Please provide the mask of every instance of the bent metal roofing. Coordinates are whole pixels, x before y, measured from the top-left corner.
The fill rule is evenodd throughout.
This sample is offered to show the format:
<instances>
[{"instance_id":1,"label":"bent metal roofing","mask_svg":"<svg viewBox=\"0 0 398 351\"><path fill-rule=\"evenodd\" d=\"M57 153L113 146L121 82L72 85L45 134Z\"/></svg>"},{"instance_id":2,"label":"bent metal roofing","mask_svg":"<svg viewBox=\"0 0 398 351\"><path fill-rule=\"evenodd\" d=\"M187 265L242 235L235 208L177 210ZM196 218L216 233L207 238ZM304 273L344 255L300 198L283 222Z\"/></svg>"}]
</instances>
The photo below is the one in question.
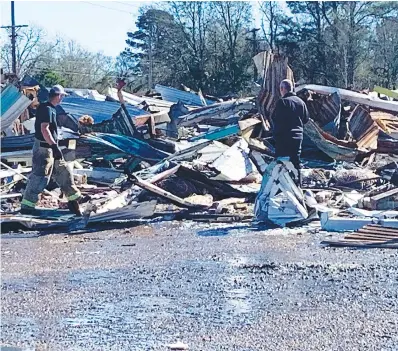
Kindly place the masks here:
<instances>
[{"instance_id":1,"label":"bent metal roofing","mask_svg":"<svg viewBox=\"0 0 398 351\"><path fill-rule=\"evenodd\" d=\"M117 112L120 107L119 103L107 101L99 101L88 99L76 97L66 96L62 101L61 105L57 106L57 110L59 114L65 113L69 114L78 119L81 115L89 115L94 118L95 123L99 123L103 121L111 118L113 114ZM130 105L126 105L127 110L132 118L148 114L148 113L142 110Z\"/></svg>"}]
</instances>

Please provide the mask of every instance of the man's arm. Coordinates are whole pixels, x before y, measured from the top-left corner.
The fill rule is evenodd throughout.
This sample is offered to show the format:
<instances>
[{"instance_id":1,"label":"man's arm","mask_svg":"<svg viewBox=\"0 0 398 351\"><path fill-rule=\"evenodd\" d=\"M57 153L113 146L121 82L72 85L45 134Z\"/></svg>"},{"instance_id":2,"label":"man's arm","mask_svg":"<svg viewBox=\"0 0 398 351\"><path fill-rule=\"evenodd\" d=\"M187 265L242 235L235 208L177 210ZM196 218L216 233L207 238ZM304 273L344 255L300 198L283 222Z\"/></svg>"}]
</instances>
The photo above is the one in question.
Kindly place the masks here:
<instances>
[{"instance_id":1,"label":"man's arm","mask_svg":"<svg viewBox=\"0 0 398 351\"><path fill-rule=\"evenodd\" d=\"M53 145L57 143L56 142L53 137L51 133L50 132L49 127L49 123L45 122L43 123L41 123L41 132L45 140L49 145Z\"/></svg>"},{"instance_id":2,"label":"man's arm","mask_svg":"<svg viewBox=\"0 0 398 351\"><path fill-rule=\"evenodd\" d=\"M303 125L307 123L309 121L310 117L309 112L307 108L305 102L304 104L303 119L302 121Z\"/></svg>"},{"instance_id":3,"label":"man's arm","mask_svg":"<svg viewBox=\"0 0 398 351\"><path fill-rule=\"evenodd\" d=\"M126 103L123 96L122 92L123 88L126 84L124 80L120 79L118 79L117 84L117 93L119 101L121 104L122 105L126 105Z\"/></svg>"},{"instance_id":4,"label":"man's arm","mask_svg":"<svg viewBox=\"0 0 398 351\"><path fill-rule=\"evenodd\" d=\"M47 108L41 111L40 112L41 123L40 126L41 132L45 141L50 145L52 150L53 150L53 156L55 160L59 160L63 158L63 155L61 151L58 146L57 142L54 138L50 131L49 126L52 116L51 118L51 113L49 108Z\"/></svg>"}]
</instances>

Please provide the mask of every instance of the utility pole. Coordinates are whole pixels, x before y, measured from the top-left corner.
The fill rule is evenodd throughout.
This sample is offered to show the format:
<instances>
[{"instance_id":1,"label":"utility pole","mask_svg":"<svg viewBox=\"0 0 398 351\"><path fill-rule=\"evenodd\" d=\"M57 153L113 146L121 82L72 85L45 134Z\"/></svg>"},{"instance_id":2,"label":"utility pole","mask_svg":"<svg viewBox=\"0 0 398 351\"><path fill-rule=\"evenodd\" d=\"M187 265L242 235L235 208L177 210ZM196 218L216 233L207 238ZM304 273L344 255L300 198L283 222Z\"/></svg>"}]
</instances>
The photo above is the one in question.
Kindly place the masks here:
<instances>
[{"instance_id":1,"label":"utility pole","mask_svg":"<svg viewBox=\"0 0 398 351\"><path fill-rule=\"evenodd\" d=\"M11 26L2 26L1 28L7 29L11 28L11 38L12 58L12 72L16 77L17 73L16 50L16 36L17 36L16 32L16 28L27 27L29 26L27 25L15 25L15 14L14 1L11 1Z\"/></svg>"},{"instance_id":2,"label":"utility pole","mask_svg":"<svg viewBox=\"0 0 398 351\"><path fill-rule=\"evenodd\" d=\"M152 46L152 30L149 36L149 73L148 80L149 90L152 90L153 86L153 63Z\"/></svg>"},{"instance_id":3,"label":"utility pole","mask_svg":"<svg viewBox=\"0 0 398 351\"><path fill-rule=\"evenodd\" d=\"M252 37L251 39L247 38L245 39L252 42L252 57L254 57L258 52L258 48L257 41L258 43L257 36L257 32L261 29L259 28L254 28L250 30L246 33L252 33ZM257 80L257 76L258 74L257 69L255 64L254 63L254 67L253 76L254 80Z\"/></svg>"}]
</instances>

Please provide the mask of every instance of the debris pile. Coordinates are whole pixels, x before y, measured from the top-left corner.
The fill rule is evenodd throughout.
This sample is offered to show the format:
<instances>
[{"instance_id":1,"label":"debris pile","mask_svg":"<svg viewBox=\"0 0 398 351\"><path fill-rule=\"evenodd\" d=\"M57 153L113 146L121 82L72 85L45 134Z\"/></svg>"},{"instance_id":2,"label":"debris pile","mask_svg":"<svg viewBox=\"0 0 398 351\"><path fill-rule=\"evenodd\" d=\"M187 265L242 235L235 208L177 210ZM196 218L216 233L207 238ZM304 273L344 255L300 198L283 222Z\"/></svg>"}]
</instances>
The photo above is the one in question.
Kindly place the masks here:
<instances>
[{"instance_id":1,"label":"debris pile","mask_svg":"<svg viewBox=\"0 0 398 351\"><path fill-rule=\"evenodd\" d=\"M1 218L3 229L16 224L35 229L58 228L70 230L96 224L147 218L178 219L225 222L259 220L272 225L289 226L320 219L322 229L336 231L358 230L366 225L398 226L398 176L398 103L387 89L380 89L387 99L348 90L316 85L303 85L296 87L297 94L306 102L311 118L304 128L301 178L289 160L275 159L272 135L272 112L279 95L279 83L286 78L293 80L293 73L284 57L264 52L254 56L260 84L254 83L252 97L220 100L186 88L182 90L156 85L157 95L139 96L111 88L106 95L84 89L67 89L69 94L57 108L60 143L65 159L73 169L75 180L82 194L90 198L86 205L84 218L74 218L65 208L66 200L55 182L51 182L40 200L37 216L20 215L18 210L24 188L31 169L34 111L38 96L28 97L11 84L1 91L2 125L1 154ZM43 87L31 84L29 91L42 91ZM299 177L302 181L302 187L297 186Z\"/></svg>"}]
</instances>

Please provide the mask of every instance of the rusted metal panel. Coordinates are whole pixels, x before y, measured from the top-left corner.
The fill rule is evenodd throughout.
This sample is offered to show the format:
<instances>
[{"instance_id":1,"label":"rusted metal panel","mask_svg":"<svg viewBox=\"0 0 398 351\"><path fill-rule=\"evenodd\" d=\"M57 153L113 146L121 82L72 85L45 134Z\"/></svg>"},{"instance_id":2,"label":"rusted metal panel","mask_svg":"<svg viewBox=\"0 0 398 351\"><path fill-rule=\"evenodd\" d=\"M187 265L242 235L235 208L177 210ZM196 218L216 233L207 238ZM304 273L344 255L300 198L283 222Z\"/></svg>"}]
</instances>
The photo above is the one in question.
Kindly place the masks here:
<instances>
[{"instance_id":1,"label":"rusted metal panel","mask_svg":"<svg viewBox=\"0 0 398 351\"><path fill-rule=\"evenodd\" d=\"M360 105L357 105L351 114L349 121L349 129L359 148L369 149L377 149L377 139L379 131L379 127L377 125L373 120L370 115L367 109L366 109Z\"/></svg>"},{"instance_id":2,"label":"rusted metal panel","mask_svg":"<svg viewBox=\"0 0 398 351\"><path fill-rule=\"evenodd\" d=\"M310 114L310 117L321 127L323 127L329 123L335 121L336 128L338 127L339 123L341 108L341 99L339 94L336 92L326 96L322 96L318 99L310 99L306 101L306 104Z\"/></svg>"},{"instance_id":3,"label":"rusted metal panel","mask_svg":"<svg viewBox=\"0 0 398 351\"><path fill-rule=\"evenodd\" d=\"M260 76L262 80L262 84L260 92L257 98L258 107L260 112L264 118L269 120L272 126L272 121L270 121L270 117L274 109L277 100L281 97L280 92L280 82L285 79L289 79L294 83L293 71L291 69L288 65L288 59L282 55L274 54L270 52L261 52L254 57L253 59Z\"/></svg>"}]
</instances>

